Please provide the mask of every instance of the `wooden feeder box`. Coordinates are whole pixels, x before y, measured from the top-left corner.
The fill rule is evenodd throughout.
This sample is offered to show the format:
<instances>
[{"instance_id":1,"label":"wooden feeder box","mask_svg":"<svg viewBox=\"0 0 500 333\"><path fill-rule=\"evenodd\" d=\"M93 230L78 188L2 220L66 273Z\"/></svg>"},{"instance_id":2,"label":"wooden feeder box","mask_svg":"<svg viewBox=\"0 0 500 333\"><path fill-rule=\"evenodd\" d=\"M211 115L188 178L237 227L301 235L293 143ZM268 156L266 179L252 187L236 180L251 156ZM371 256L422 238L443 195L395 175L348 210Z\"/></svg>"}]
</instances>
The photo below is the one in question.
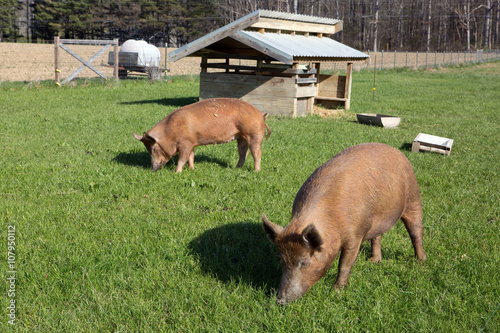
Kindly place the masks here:
<instances>
[{"instance_id":1,"label":"wooden feeder box","mask_svg":"<svg viewBox=\"0 0 500 333\"><path fill-rule=\"evenodd\" d=\"M397 128L401 121L400 117L378 114L358 113L357 116L357 120L361 123L365 124L378 126L386 128Z\"/></svg>"},{"instance_id":2,"label":"wooden feeder box","mask_svg":"<svg viewBox=\"0 0 500 333\"><path fill-rule=\"evenodd\" d=\"M446 155L450 154L453 143L453 139L446 138L422 133L419 133L413 142L412 147L412 152L427 151L434 152Z\"/></svg>"}]
</instances>

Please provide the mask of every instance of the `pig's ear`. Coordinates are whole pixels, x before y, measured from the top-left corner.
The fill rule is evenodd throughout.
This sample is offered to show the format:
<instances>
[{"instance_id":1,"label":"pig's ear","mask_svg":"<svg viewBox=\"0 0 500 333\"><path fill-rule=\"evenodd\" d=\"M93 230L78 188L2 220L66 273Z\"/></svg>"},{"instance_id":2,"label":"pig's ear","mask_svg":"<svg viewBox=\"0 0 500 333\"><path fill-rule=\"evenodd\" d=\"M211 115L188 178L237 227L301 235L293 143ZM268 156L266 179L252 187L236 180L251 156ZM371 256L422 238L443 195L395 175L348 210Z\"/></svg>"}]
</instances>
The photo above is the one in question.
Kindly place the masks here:
<instances>
[{"instance_id":1,"label":"pig's ear","mask_svg":"<svg viewBox=\"0 0 500 333\"><path fill-rule=\"evenodd\" d=\"M138 135L134 132L133 131L133 135L137 140L142 141L143 137Z\"/></svg>"},{"instance_id":2,"label":"pig's ear","mask_svg":"<svg viewBox=\"0 0 500 333\"><path fill-rule=\"evenodd\" d=\"M155 143L156 141L155 139L145 132L144 131L143 136L140 136L133 132L133 136L138 140L146 144L147 143Z\"/></svg>"},{"instance_id":3,"label":"pig's ear","mask_svg":"<svg viewBox=\"0 0 500 333\"><path fill-rule=\"evenodd\" d=\"M143 134L143 142L147 143L152 144L156 143L156 139L151 136L145 132Z\"/></svg>"},{"instance_id":4,"label":"pig's ear","mask_svg":"<svg viewBox=\"0 0 500 333\"><path fill-rule=\"evenodd\" d=\"M264 213L262 216L263 225L263 228L267 235L270 240L274 243L277 236L283 231L283 227L280 226L275 224L268 220Z\"/></svg>"},{"instance_id":5,"label":"pig's ear","mask_svg":"<svg viewBox=\"0 0 500 333\"><path fill-rule=\"evenodd\" d=\"M315 250L320 251L322 250L323 241L320 235L317 230L313 224L310 224L303 230L302 235L303 240L306 246L307 246Z\"/></svg>"}]
</instances>

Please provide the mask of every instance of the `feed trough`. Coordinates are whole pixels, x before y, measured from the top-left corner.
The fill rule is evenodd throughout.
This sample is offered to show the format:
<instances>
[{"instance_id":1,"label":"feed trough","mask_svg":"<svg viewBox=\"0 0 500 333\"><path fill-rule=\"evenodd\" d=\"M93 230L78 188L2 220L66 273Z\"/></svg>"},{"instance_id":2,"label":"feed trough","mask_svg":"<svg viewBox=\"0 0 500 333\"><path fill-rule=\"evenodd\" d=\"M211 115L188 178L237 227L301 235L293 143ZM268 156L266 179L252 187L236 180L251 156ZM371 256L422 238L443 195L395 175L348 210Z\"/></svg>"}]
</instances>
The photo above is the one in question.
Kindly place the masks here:
<instances>
[{"instance_id":1,"label":"feed trough","mask_svg":"<svg viewBox=\"0 0 500 333\"><path fill-rule=\"evenodd\" d=\"M387 115L377 114L362 113L358 113L357 118L359 122L365 124L378 126L386 128L397 128L401 122L401 118L399 117Z\"/></svg>"},{"instance_id":2,"label":"feed trough","mask_svg":"<svg viewBox=\"0 0 500 333\"><path fill-rule=\"evenodd\" d=\"M427 134L419 133L412 143L412 152L424 151L428 151L448 155L450 154L453 143L453 139L446 138Z\"/></svg>"},{"instance_id":3,"label":"feed trough","mask_svg":"<svg viewBox=\"0 0 500 333\"><path fill-rule=\"evenodd\" d=\"M147 73L149 78L153 80L157 80L161 79L161 71L159 67L161 58L160 50L155 46L148 43L142 40L127 40L122 45L118 54L119 62L119 78L126 78L129 72ZM108 65L114 65L114 52L109 52L108 59Z\"/></svg>"}]
</instances>

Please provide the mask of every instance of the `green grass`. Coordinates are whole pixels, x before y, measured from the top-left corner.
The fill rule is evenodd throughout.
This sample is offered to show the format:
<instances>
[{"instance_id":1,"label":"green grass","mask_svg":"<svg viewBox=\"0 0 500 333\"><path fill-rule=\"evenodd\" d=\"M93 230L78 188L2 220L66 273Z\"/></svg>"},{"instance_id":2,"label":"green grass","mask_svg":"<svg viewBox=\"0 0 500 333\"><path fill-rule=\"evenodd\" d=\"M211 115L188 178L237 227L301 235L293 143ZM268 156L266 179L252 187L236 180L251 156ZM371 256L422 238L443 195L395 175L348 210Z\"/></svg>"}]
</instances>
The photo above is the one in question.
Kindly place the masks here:
<instances>
[{"instance_id":1,"label":"green grass","mask_svg":"<svg viewBox=\"0 0 500 333\"><path fill-rule=\"evenodd\" d=\"M82 81L75 87L58 88L48 83L34 84L2 83L0 89L0 219L2 223L1 306L5 310L12 298L8 296L7 226L15 226L16 314L19 321L11 328L6 311L1 311L0 331L14 328L21 332L79 332L102 331L131 332L247 331L292 332L437 332L496 332L500 326L500 310L493 314L500 301L499 143L500 63L429 71L385 71L377 73L375 102L372 98L373 72L354 72L351 111L337 119L312 116L296 119L272 117L267 121L274 134L263 145L262 171L254 174L251 156L242 169L235 169L237 154L236 143L196 148L195 169L174 174L175 158L161 171L151 173L149 156L142 144L134 139L131 133L146 131L173 109L198 100L198 81L192 78L175 78L172 83L131 80L118 84ZM294 196L307 177L321 164L344 148L363 142L382 142L400 149L411 161L421 188L424 213L424 246L429 260L423 264L415 261L409 237L401 222L383 237L383 261L376 265L369 263L370 246L364 243L351 275L349 286L340 292L331 289L336 277L336 264L304 297L284 307L274 301L281 275L276 248L268 241L259 223L262 212L279 224L288 225ZM451 156L428 153L410 153L411 143L419 132L455 139ZM357 124L355 112L384 113L403 117L400 128L391 130Z\"/></svg>"}]
</instances>

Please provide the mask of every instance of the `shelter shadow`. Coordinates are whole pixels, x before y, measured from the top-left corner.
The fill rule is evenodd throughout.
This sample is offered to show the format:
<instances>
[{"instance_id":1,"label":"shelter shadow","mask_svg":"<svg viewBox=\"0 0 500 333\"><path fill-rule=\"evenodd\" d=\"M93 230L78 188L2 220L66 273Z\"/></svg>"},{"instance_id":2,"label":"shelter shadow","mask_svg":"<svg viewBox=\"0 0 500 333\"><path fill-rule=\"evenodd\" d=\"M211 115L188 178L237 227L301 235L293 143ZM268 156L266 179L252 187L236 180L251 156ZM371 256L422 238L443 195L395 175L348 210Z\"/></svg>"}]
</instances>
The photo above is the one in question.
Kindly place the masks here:
<instances>
[{"instance_id":1,"label":"shelter shadow","mask_svg":"<svg viewBox=\"0 0 500 333\"><path fill-rule=\"evenodd\" d=\"M400 150L402 150L411 151L412 149L412 143L404 143L400 146Z\"/></svg>"},{"instance_id":2,"label":"shelter shadow","mask_svg":"<svg viewBox=\"0 0 500 333\"><path fill-rule=\"evenodd\" d=\"M188 246L191 254L199 260L202 270L206 273L223 282L239 281L259 289L264 289L265 293L269 295L278 287L281 275L278 253L274 246L268 239L260 224L245 221L226 225L210 229L191 241Z\"/></svg>"},{"instance_id":3,"label":"shelter shadow","mask_svg":"<svg viewBox=\"0 0 500 333\"><path fill-rule=\"evenodd\" d=\"M153 104L157 104L165 106L170 106L179 107L185 106L196 102L200 99L197 97L181 97L179 98L167 98L148 100L136 101L126 102L122 102L119 104L128 105L136 105Z\"/></svg>"}]
</instances>

